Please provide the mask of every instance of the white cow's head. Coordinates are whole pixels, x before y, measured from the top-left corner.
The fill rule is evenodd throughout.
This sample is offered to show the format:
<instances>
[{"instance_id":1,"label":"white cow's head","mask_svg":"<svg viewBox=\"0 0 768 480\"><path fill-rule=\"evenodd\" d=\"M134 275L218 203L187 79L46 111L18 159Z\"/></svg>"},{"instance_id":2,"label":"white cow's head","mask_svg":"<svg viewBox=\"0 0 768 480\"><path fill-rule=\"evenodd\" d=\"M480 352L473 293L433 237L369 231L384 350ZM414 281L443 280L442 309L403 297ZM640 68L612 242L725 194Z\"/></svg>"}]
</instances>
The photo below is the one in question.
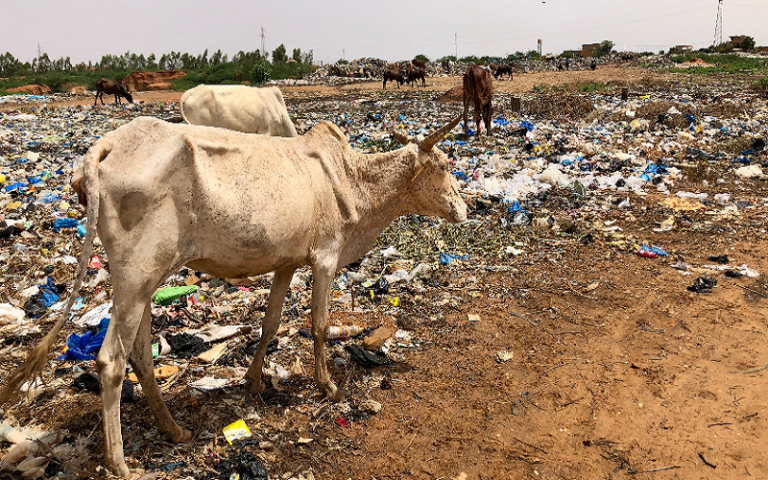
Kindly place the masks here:
<instances>
[{"instance_id":1,"label":"white cow's head","mask_svg":"<svg viewBox=\"0 0 768 480\"><path fill-rule=\"evenodd\" d=\"M416 153L416 169L408 190L408 202L412 212L420 215L435 216L441 217L453 223L460 223L467 220L467 206L460 195L457 182L451 172L451 165L446 155L434 146L439 141L459 123L460 116L451 122L421 141L415 138L410 138L397 132L392 133L402 145L415 144L412 148Z\"/></svg>"}]
</instances>

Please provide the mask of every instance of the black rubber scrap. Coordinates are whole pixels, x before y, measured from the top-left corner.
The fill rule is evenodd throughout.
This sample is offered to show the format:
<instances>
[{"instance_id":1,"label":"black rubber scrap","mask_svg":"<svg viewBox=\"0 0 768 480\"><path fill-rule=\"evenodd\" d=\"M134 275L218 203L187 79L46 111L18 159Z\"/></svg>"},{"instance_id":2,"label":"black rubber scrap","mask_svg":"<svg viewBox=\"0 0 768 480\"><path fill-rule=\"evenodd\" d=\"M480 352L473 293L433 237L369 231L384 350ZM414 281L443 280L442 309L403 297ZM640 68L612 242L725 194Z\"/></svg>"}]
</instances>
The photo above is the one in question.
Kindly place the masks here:
<instances>
[{"instance_id":1,"label":"black rubber scrap","mask_svg":"<svg viewBox=\"0 0 768 480\"><path fill-rule=\"evenodd\" d=\"M100 385L98 376L92 373L84 373L74 379L73 388L79 391L86 390L95 394L100 394ZM136 399L134 396L134 385L131 380L125 379L122 384L121 395L121 403L135 403Z\"/></svg>"},{"instance_id":2,"label":"black rubber scrap","mask_svg":"<svg viewBox=\"0 0 768 480\"><path fill-rule=\"evenodd\" d=\"M358 345L345 345L345 349L349 352L351 360L363 367L370 368L392 364L394 362L383 354L364 349Z\"/></svg>"},{"instance_id":3,"label":"black rubber scrap","mask_svg":"<svg viewBox=\"0 0 768 480\"><path fill-rule=\"evenodd\" d=\"M244 451L231 456L228 460L223 460L215 467L221 476L220 478L229 479L239 475L239 480L268 480L268 475L265 467L260 459L250 452Z\"/></svg>"},{"instance_id":4,"label":"black rubber scrap","mask_svg":"<svg viewBox=\"0 0 768 480\"><path fill-rule=\"evenodd\" d=\"M717 285L717 280L712 278L706 277L698 277L695 282L694 285L687 287L687 290L692 292L699 293L712 293L712 289Z\"/></svg>"},{"instance_id":5,"label":"black rubber scrap","mask_svg":"<svg viewBox=\"0 0 768 480\"><path fill-rule=\"evenodd\" d=\"M727 255L721 255L717 256L709 256L707 260L712 261L719 264L727 264L729 263L729 259Z\"/></svg>"},{"instance_id":6,"label":"black rubber scrap","mask_svg":"<svg viewBox=\"0 0 768 480\"><path fill-rule=\"evenodd\" d=\"M191 358L209 350L210 346L200 338L194 335L183 333L172 335L170 335L167 339L175 355L181 358Z\"/></svg>"}]
</instances>

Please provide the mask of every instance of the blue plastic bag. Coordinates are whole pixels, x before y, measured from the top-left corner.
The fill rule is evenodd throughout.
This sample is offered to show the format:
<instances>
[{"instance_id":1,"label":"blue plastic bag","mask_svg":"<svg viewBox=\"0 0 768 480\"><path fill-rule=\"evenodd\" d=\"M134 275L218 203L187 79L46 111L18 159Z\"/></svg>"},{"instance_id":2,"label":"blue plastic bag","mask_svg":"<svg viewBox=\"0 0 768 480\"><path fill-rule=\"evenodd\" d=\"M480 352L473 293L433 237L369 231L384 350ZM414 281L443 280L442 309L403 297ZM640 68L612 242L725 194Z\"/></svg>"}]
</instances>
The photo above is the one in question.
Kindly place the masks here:
<instances>
[{"instance_id":1,"label":"blue plastic bag","mask_svg":"<svg viewBox=\"0 0 768 480\"><path fill-rule=\"evenodd\" d=\"M440 261L441 265L449 265L452 261L457 260L469 260L471 255L459 256L441 252L440 255Z\"/></svg>"},{"instance_id":2,"label":"blue plastic bag","mask_svg":"<svg viewBox=\"0 0 768 480\"><path fill-rule=\"evenodd\" d=\"M642 245L640 250L643 250L656 253L659 256L665 257L670 255L668 253L659 247L655 246Z\"/></svg>"},{"instance_id":3,"label":"blue plastic bag","mask_svg":"<svg viewBox=\"0 0 768 480\"><path fill-rule=\"evenodd\" d=\"M67 350L64 355L60 356L57 360L85 360L87 361L96 360L98 351L102 345L105 338L110 320L109 318L103 318L100 323L98 332L94 334L91 330L81 334L71 334L67 341Z\"/></svg>"},{"instance_id":4,"label":"blue plastic bag","mask_svg":"<svg viewBox=\"0 0 768 480\"><path fill-rule=\"evenodd\" d=\"M56 233L60 233L60 230L64 228L76 228L79 224L78 220L70 218L59 218L54 220L53 227Z\"/></svg>"},{"instance_id":5,"label":"blue plastic bag","mask_svg":"<svg viewBox=\"0 0 768 480\"><path fill-rule=\"evenodd\" d=\"M5 191L8 192L15 190L21 190L26 188L27 184L23 182L17 182L12 184L5 186Z\"/></svg>"}]
</instances>

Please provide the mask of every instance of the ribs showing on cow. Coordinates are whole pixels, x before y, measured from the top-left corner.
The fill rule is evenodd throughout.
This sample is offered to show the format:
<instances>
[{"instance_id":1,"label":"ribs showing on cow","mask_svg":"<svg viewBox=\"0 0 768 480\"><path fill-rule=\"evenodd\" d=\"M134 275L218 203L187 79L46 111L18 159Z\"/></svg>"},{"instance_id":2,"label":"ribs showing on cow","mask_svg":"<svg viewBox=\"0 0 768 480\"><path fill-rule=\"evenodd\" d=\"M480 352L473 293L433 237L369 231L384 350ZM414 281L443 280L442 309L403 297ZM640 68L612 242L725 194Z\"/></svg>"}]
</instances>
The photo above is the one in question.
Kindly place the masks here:
<instances>
[{"instance_id":1,"label":"ribs showing on cow","mask_svg":"<svg viewBox=\"0 0 768 480\"><path fill-rule=\"evenodd\" d=\"M433 146L460 122L460 116L422 141L394 135L407 146L392 152L366 155L353 151L341 130L329 122L321 122L303 137L285 138L246 134L223 129L166 123L154 118L140 117L101 138L88 152L81 169L72 180L80 199L88 198L88 222L81 260L71 295L58 321L29 357L7 380L0 404L12 398L27 379L39 377L84 281L97 229L110 260L114 307L111 321L97 359L105 436L105 461L108 468L125 477L130 474L124 456L120 419L120 391L127 361L131 363L160 430L175 443L189 440L192 434L176 424L162 398L152 367L150 296L169 275L184 266L222 278L238 278L275 271L258 350L246 376L249 392L261 393L264 355L280 324L280 314L293 273L299 266L310 265L313 274L312 313L316 383L331 400L344 396L329 378L325 352L330 290L336 271L370 251L380 233L397 217L409 213L442 217L453 223L465 222L468 209L460 194L446 155Z\"/></svg>"}]
</instances>

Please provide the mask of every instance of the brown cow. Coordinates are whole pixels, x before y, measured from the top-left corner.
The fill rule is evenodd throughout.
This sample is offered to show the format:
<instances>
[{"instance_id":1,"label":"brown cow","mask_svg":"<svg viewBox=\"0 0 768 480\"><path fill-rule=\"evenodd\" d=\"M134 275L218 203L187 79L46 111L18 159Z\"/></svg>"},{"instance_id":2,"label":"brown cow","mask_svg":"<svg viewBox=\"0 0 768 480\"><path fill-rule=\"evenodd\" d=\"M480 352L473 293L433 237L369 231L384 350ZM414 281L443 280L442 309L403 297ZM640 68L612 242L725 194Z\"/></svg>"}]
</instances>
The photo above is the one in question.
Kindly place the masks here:
<instances>
[{"instance_id":1,"label":"brown cow","mask_svg":"<svg viewBox=\"0 0 768 480\"><path fill-rule=\"evenodd\" d=\"M119 97L124 97L128 102L133 103L133 100L131 95L120 80L114 81L102 78L96 82L97 91L94 103L94 107L96 105L99 98L101 98L102 105L104 105L103 97L103 93L115 95L115 103L120 104Z\"/></svg>"},{"instance_id":2,"label":"brown cow","mask_svg":"<svg viewBox=\"0 0 768 480\"><path fill-rule=\"evenodd\" d=\"M383 75L383 89L386 89L386 85L388 81L396 81L398 90L405 80L403 76L399 69L397 70L386 70Z\"/></svg>"},{"instance_id":3,"label":"brown cow","mask_svg":"<svg viewBox=\"0 0 768 480\"><path fill-rule=\"evenodd\" d=\"M414 58L411 62L414 68L419 69L423 71L425 70L425 63L422 59Z\"/></svg>"},{"instance_id":4,"label":"brown cow","mask_svg":"<svg viewBox=\"0 0 768 480\"><path fill-rule=\"evenodd\" d=\"M495 69L494 74L494 78L497 80L505 74L509 74L508 80L512 80L513 75L512 68L510 65L500 65Z\"/></svg>"},{"instance_id":5,"label":"brown cow","mask_svg":"<svg viewBox=\"0 0 768 480\"><path fill-rule=\"evenodd\" d=\"M463 102L464 110L463 114L464 126L464 131L467 135L468 124L467 115L470 101L474 101L474 111L473 118L477 128L477 136L480 137L480 122L481 116L484 121L489 134L491 130L491 122L493 87L493 80L490 72L486 69L473 64L467 71L463 78Z\"/></svg>"},{"instance_id":6,"label":"brown cow","mask_svg":"<svg viewBox=\"0 0 768 480\"><path fill-rule=\"evenodd\" d=\"M406 82L410 85L415 84L418 88L418 80L421 79L423 88L425 85L425 72L423 69L413 68L408 74L406 78Z\"/></svg>"}]
</instances>

